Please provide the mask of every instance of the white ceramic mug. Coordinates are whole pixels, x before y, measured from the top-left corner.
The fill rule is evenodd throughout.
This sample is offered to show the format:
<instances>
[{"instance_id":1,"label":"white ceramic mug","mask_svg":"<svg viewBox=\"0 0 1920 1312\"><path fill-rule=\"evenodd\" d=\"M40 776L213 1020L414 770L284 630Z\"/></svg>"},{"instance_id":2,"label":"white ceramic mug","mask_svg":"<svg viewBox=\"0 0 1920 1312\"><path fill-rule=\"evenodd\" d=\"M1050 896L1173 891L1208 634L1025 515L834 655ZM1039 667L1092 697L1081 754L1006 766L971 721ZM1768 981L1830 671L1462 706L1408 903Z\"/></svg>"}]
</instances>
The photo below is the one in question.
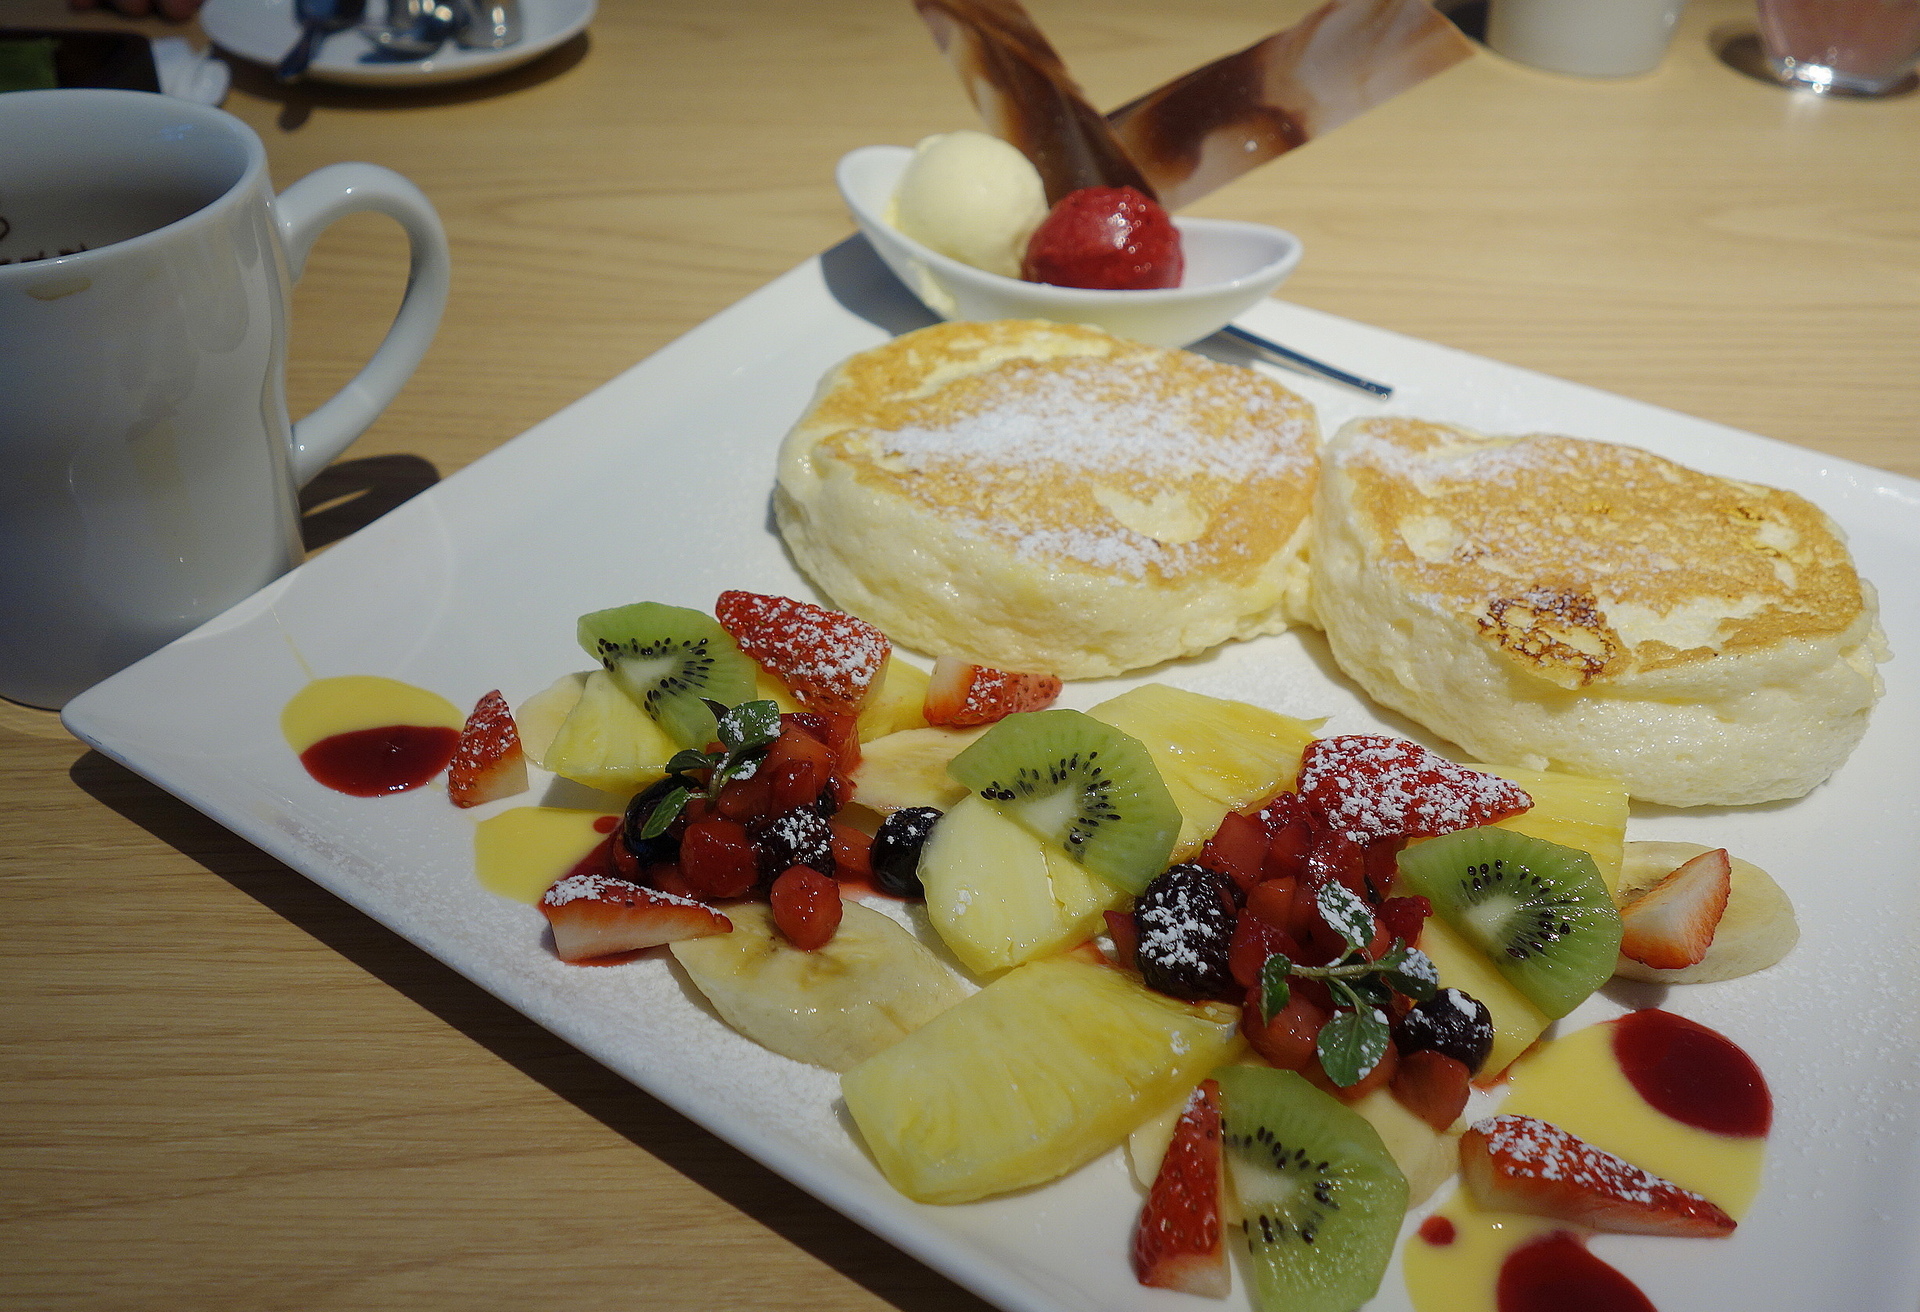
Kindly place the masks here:
<instances>
[{"instance_id":1,"label":"white ceramic mug","mask_svg":"<svg viewBox=\"0 0 1920 1312\"><path fill-rule=\"evenodd\" d=\"M1491 0L1485 38L1490 48L1511 59L1556 72L1595 77L1630 76L1650 72L1660 64L1670 44L1684 0Z\"/></svg>"},{"instance_id":2,"label":"white ceramic mug","mask_svg":"<svg viewBox=\"0 0 1920 1312\"><path fill-rule=\"evenodd\" d=\"M450 271L445 236L430 202L403 176L370 164L332 164L274 195L260 138L232 115L162 95L111 90L53 90L0 94L0 461L0 697L51 708L224 610L288 570L301 556L297 490L371 424L404 384L428 348L444 308ZM290 425L283 391L289 294L314 240L333 220L362 209L389 214L406 229L412 258L407 292L389 333L363 371L309 417Z\"/></svg>"}]
</instances>

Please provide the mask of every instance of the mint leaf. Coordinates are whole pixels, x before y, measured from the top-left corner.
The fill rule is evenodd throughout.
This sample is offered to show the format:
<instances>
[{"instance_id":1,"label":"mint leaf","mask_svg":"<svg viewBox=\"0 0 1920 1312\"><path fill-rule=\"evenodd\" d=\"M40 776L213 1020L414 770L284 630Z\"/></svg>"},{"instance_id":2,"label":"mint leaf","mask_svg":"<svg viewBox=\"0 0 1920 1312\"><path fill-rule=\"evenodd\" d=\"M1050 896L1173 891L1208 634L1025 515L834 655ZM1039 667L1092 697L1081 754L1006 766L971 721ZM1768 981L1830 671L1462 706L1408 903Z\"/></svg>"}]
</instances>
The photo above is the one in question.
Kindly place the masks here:
<instances>
[{"instance_id":1,"label":"mint leaf","mask_svg":"<svg viewBox=\"0 0 1920 1312\"><path fill-rule=\"evenodd\" d=\"M781 722L777 704L769 699L743 702L737 707L717 713L719 739L732 753L768 746L780 735Z\"/></svg>"},{"instance_id":2,"label":"mint leaf","mask_svg":"<svg viewBox=\"0 0 1920 1312\"><path fill-rule=\"evenodd\" d=\"M1323 1025L1316 1041L1316 1052L1324 1071L1335 1084L1343 1088L1353 1087L1373 1071L1385 1053L1389 1040L1389 1027L1383 1012L1371 1007L1357 1009L1339 1010Z\"/></svg>"},{"instance_id":3,"label":"mint leaf","mask_svg":"<svg viewBox=\"0 0 1920 1312\"><path fill-rule=\"evenodd\" d=\"M644 841L662 835L681 811L692 794L692 788L684 783L667 792L654 805L642 827L640 836Z\"/></svg>"},{"instance_id":4,"label":"mint leaf","mask_svg":"<svg viewBox=\"0 0 1920 1312\"><path fill-rule=\"evenodd\" d=\"M1371 943L1377 930L1374 915L1362 899L1337 880L1330 879L1316 892L1316 906L1325 922L1345 940L1350 950L1359 951Z\"/></svg>"},{"instance_id":5,"label":"mint leaf","mask_svg":"<svg viewBox=\"0 0 1920 1312\"><path fill-rule=\"evenodd\" d=\"M1425 1001L1432 997L1439 987L1436 967L1425 953L1415 948L1406 947L1401 940L1396 939L1393 948L1376 963L1381 978L1395 990L1417 1001Z\"/></svg>"},{"instance_id":6,"label":"mint leaf","mask_svg":"<svg viewBox=\"0 0 1920 1312\"><path fill-rule=\"evenodd\" d=\"M714 764L715 756L693 749L681 749L669 760L666 767L668 774L681 775L708 768Z\"/></svg>"},{"instance_id":7,"label":"mint leaf","mask_svg":"<svg viewBox=\"0 0 1920 1312\"><path fill-rule=\"evenodd\" d=\"M1288 1005L1290 994L1288 975L1291 969L1291 962L1285 955L1276 952L1269 955L1261 969L1259 979L1259 1012L1264 1023L1269 1023Z\"/></svg>"}]
</instances>

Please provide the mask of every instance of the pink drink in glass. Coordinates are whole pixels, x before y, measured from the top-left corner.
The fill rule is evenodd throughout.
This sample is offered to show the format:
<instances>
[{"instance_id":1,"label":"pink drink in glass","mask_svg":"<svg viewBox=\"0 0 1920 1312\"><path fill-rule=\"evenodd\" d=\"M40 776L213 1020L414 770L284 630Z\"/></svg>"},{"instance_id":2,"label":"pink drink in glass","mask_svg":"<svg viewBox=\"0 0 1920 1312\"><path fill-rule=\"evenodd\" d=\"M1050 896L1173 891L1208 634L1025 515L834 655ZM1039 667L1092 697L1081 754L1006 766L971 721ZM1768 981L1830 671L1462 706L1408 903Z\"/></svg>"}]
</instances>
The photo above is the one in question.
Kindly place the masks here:
<instances>
[{"instance_id":1,"label":"pink drink in glass","mask_svg":"<svg viewBox=\"0 0 1920 1312\"><path fill-rule=\"evenodd\" d=\"M1860 95L1881 95L1899 86L1920 52L1920 0L1757 0L1762 41L1768 60L1778 77L1810 89Z\"/></svg>"}]
</instances>

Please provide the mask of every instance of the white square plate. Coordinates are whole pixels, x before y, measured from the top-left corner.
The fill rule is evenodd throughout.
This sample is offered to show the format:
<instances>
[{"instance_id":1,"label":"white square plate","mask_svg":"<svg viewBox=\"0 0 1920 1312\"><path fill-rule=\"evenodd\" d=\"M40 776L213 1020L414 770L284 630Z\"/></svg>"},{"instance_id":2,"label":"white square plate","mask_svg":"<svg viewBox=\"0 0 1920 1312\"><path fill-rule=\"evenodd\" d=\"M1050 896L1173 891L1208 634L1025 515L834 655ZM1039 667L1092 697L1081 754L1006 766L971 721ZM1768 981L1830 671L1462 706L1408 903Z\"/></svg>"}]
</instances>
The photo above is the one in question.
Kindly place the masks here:
<instances>
[{"instance_id":1,"label":"white square plate","mask_svg":"<svg viewBox=\"0 0 1920 1312\"><path fill-rule=\"evenodd\" d=\"M727 587L811 597L769 524L775 449L830 365L928 319L857 238L796 269L527 433L384 517L223 616L73 701L65 720L78 735L352 903L562 1037L823 1200L998 1305L1021 1312L1103 1312L1207 1305L1135 1285L1125 1256L1138 1198L1117 1152L1055 1184L1015 1196L946 1209L909 1203L886 1185L842 1123L835 1076L759 1050L690 1001L664 959L593 971L563 965L543 946L538 912L484 892L471 873L472 814L431 788L377 801L344 797L312 782L279 735L279 710L310 677L370 672L424 685L465 706L496 686L515 703L586 662L573 640L579 613L645 598L706 609ZM1862 574L1879 583L1895 662L1866 740L1835 779L1798 803L1713 811L1636 808L1632 836L1723 844L1769 868L1795 898L1804 933L1783 965L1748 979L1674 990L1665 1005L1725 1032L1755 1056L1773 1086L1778 1111L1763 1190L1750 1218L1725 1242L1602 1237L1595 1245L1667 1312L1913 1309L1920 1303L1920 1095L1915 1048L1920 926L1920 686L1904 670L1920 643L1920 483L1272 300L1242 317L1251 330L1398 386L1386 404L1305 377L1281 376L1318 405L1326 432L1359 413L1406 413L1494 432L1546 431L1638 444L1702 470L1801 490L1848 530ZM1411 731L1340 677L1316 636L1290 632L1154 671L1163 682L1329 720L1328 732ZM1087 707L1133 681L1070 684L1065 703ZM1396 1266L1373 1308L1409 1308ZM1617 1015L1621 1004L1597 996L1575 1019Z\"/></svg>"}]
</instances>

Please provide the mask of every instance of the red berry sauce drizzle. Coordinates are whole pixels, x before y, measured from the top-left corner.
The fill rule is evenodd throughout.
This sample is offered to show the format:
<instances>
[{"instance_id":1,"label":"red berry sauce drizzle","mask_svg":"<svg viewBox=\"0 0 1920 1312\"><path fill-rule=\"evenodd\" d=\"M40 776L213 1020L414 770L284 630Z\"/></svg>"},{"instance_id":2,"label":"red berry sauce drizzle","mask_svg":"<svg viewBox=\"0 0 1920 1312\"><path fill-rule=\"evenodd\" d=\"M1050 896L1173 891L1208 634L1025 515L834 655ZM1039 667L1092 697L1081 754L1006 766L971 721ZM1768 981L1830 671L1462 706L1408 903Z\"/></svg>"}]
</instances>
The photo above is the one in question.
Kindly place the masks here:
<instances>
[{"instance_id":1,"label":"red berry sauce drizzle","mask_svg":"<svg viewBox=\"0 0 1920 1312\"><path fill-rule=\"evenodd\" d=\"M1652 1302L1625 1276L1590 1253L1578 1237L1567 1231L1556 1231L1516 1248L1502 1265L1496 1291L1497 1312L1657 1312Z\"/></svg>"},{"instance_id":2,"label":"red berry sauce drizzle","mask_svg":"<svg viewBox=\"0 0 1920 1312\"><path fill-rule=\"evenodd\" d=\"M376 797L421 787L448 767L459 739L459 732L452 728L410 725L393 725L338 734L320 740L300 754L300 760L310 775L324 786L352 796Z\"/></svg>"},{"instance_id":3,"label":"red berry sauce drizzle","mask_svg":"<svg viewBox=\"0 0 1920 1312\"><path fill-rule=\"evenodd\" d=\"M1762 1137L1770 1130L1772 1107L1770 1094L1758 1067L1745 1052L1719 1033L1679 1016L1657 1009L1645 1009L1614 1021L1614 1053L1628 1079L1651 1106L1673 1119L1709 1132L1737 1137Z\"/></svg>"}]
</instances>

